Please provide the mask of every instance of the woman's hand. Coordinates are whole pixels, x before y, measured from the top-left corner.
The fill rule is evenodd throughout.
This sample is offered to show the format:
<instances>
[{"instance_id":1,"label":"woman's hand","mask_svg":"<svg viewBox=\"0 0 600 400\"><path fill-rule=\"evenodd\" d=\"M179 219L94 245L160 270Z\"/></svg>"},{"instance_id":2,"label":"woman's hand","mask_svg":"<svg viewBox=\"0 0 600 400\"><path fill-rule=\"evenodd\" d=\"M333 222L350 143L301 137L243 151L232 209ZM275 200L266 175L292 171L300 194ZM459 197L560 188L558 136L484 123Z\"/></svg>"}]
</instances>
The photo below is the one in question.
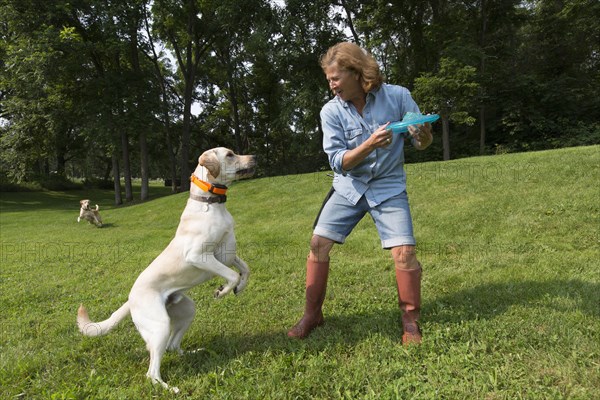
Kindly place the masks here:
<instances>
[{"instance_id":1,"label":"woman's hand","mask_svg":"<svg viewBox=\"0 0 600 400\"><path fill-rule=\"evenodd\" d=\"M369 143L369 147L373 150L377 148L386 147L392 143L393 139L393 135L392 131L387 129L390 122L388 122L381 126L375 131L371 135L367 141Z\"/></svg>"},{"instance_id":2,"label":"woman's hand","mask_svg":"<svg viewBox=\"0 0 600 400\"><path fill-rule=\"evenodd\" d=\"M391 130L387 130L388 122L380 127L370 135L370 137L357 147L345 153L342 162L342 167L345 171L349 171L365 159L373 151L378 148L389 146L393 140L393 134Z\"/></svg>"},{"instance_id":3,"label":"woman's hand","mask_svg":"<svg viewBox=\"0 0 600 400\"><path fill-rule=\"evenodd\" d=\"M422 125L413 125L408 127L409 133L413 139L413 143L414 147L418 150L423 150L427 148L431 144L433 140L433 136L431 127L431 123L426 123Z\"/></svg>"}]
</instances>

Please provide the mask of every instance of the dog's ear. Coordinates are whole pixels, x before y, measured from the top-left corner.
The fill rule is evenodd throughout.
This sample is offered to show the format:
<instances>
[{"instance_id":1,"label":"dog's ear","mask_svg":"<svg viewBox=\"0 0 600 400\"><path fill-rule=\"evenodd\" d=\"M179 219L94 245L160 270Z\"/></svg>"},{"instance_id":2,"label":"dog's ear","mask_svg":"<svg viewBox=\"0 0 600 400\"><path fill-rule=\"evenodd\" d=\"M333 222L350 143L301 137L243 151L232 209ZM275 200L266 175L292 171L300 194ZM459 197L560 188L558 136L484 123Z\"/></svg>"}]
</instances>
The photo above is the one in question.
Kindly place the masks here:
<instances>
[{"instance_id":1,"label":"dog's ear","mask_svg":"<svg viewBox=\"0 0 600 400\"><path fill-rule=\"evenodd\" d=\"M84 206L83 205L86 200L80 200L80 206Z\"/></svg>"},{"instance_id":2,"label":"dog's ear","mask_svg":"<svg viewBox=\"0 0 600 400\"><path fill-rule=\"evenodd\" d=\"M206 151L200 156L199 161L199 165L204 166L209 172L212 177L216 179L220 175L220 171L221 167L217 156L214 151Z\"/></svg>"}]
</instances>

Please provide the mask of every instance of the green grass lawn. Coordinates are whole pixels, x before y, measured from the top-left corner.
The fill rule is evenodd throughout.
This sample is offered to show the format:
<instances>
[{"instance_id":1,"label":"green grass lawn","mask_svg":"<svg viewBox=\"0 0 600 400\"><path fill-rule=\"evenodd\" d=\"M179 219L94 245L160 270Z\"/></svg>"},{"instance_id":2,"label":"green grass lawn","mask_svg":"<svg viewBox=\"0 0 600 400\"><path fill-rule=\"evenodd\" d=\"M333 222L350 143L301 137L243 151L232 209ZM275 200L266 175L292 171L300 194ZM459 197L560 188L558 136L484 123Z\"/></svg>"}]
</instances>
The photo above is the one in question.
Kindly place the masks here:
<instances>
[{"instance_id":1,"label":"green grass lawn","mask_svg":"<svg viewBox=\"0 0 600 400\"><path fill-rule=\"evenodd\" d=\"M332 180L324 173L257 179L238 183L230 189L228 207L236 220L239 251L253 272L245 293L215 301L211 294L222 282L216 278L189 292L197 304L198 315L183 342L183 348L200 350L183 356L168 354L162 362L163 379L182 390L177 396L149 383L145 376L149 358L143 342L129 319L104 338L84 338L74 324L77 307L83 302L95 320L105 319L123 303L137 275L160 253L174 234L188 194L164 196L165 190L153 188L153 201L114 208L110 192L65 192L3 193L1 197L0 344L0 399L143 399L147 398L292 399L516 399L600 399L600 146L407 165L409 191L420 260L424 267L422 323L424 344L407 348L402 345L393 267L389 253L381 249L373 222L365 217L344 245L334 247L327 299L324 308L327 323L304 342L288 340L285 332L303 314L305 262L313 219ZM104 228L76 222L81 197L100 204Z\"/></svg>"}]
</instances>

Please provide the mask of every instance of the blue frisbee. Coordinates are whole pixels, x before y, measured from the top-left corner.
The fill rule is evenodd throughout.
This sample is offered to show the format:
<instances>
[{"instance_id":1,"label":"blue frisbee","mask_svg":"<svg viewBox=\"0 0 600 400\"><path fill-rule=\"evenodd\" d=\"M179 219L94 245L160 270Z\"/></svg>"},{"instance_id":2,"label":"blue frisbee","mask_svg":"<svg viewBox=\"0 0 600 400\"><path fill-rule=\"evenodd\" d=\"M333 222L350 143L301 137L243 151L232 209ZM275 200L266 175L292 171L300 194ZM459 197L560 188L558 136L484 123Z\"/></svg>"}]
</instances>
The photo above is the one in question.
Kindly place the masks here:
<instances>
[{"instance_id":1,"label":"blue frisbee","mask_svg":"<svg viewBox=\"0 0 600 400\"><path fill-rule=\"evenodd\" d=\"M394 133L402 133L408 131L408 126L427 123L431 123L436 121L440 118L438 114L432 114L424 115L417 113L407 112L401 121L393 122L388 125L387 129L390 130Z\"/></svg>"}]
</instances>

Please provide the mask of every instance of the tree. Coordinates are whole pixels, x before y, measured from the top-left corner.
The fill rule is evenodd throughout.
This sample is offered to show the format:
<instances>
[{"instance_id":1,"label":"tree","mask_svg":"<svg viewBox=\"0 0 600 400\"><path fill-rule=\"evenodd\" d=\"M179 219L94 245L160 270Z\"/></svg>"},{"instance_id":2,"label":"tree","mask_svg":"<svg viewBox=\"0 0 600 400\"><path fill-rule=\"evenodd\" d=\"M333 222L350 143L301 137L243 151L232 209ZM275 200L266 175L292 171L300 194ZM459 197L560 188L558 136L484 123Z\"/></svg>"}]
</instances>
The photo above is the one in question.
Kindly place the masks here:
<instances>
[{"instance_id":1,"label":"tree","mask_svg":"<svg viewBox=\"0 0 600 400\"><path fill-rule=\"evenodd\" d=\"M521 45L513 56L510 71L513 77L503 99L502 129L506 136L512 139L512 146L519 150L538 148L558 147L568 145L597 143L600 137L600 99L597 94L600 90L600 18L600 3L592 0L567 0L561 1L540 0L528 2L523 11L527 17L527 22L519 32L518 39Z\"/></svg>"},{"instance_id":2,"label":"tree","mask_svg":"<svg viewBox=\"0 0 600 400\"><path fill-rule=\"evenodd\" d=\"M0 174L15 180L47 179L50 174L109 180L112 174L116 203L121 203L121 175L125 175L125 199L132 200L132 179L138 171L142 179L142 199L148 198L150 177L180 177L185 191L192 163L191 146L206 148L223 145L262 156L261 173L268 175L314 171L325 166L319 111L330 96L318 59L334 43L344 40L359 42L378 59L388 82L409 87L423 110L442 113L444 158L450 158L450 128L473 123L479 114L479 130L461 127L466 139L452 149L458 155L482 154L494 143L513 151L592 143L600 141L600 46L600 3L592 0L421 1L287 0L284 5L266 0L125 0L120 2L96 0L38 2L6 0L0 6ZM202 107L196 117L191 113L192 103ZM177 68L170 66L170 54Z\"/></svg>"},{"instance_id":3,"label":"tree","mask_svg":"<svg viewBox=\"0 0 600 400\"><path fill-rule=\"evenodd\" d=\"M320 122L320 109L331 96L318 60L331 45L346 39L342 32L332 23L332 12L336 23L342 15L333 12L331 1L321 0L310 2L296 0L288 1L286 9L280 11L277 20L281 22L281 30L273 44L273 53L274 74L271 78L277 85L269 95L269 107L263 107L271 122L265 126L267 134L264 147L265 157L270 164L267 168L269 174L287 174L313 171L328 165L322 150L322 132ZM268 89L263 85L263 94Z\"/></svg>"},{"instance_id":4,"label":"tree","mask_svg":"<svg viewBox=\"0 0 600 400\"><path fill-rule=\"evenodd\" d=\"M154 79L160 89L160 103L158 115L163 119L159 122L165 139L166 151L168 155L169 175L171 183L171 189L174 194L177 190L177 170L176 149L171 138L171 111L174 107L175 100L177 93L174 87L174 77L169 67L170 63L164 54L158 54L156 40L154 36L155 32L151 28L149 4L144 0L143 8L144 30L146 36L148 40L147 45L140 48L146 58L151 62L154 72Z\"/></svg>"},{"instance_id":5,"label":"tree","mask_svg":"<svg viewBox=\"0 0 600 400\"><path fill-rule=\"evenodd\" d=\"M128 78L127 42L124 37L127 30L124 26L124 20L120 14L120 9L109 4L90 1L78 4L78 8L69 8L70 14L69 26L74 27L76 33L82 40L85 46L83 54L87 57L87 74L81 77L86 95L84 104L79 105L98 113L87 117L95 119L95 123L103 127L98 130L96 126L89 127L90 132L99 132L99 136L105 139L104 145L106 150L111 152L112 170L115 192L115 204L121 204L122 200L120 190L120 175L123 170L125 189L125 201L133 201L133 195L130 153L130 124L126 123L134 102L129 99ZM92 120L87 123L93 124Z\"/></svg>"},{"instance_id":6,"label":"tree","mask_svg":"<svg viewBox=\"0 0 600 400\"><path fill-rule=\"evenodd\" d=\"M214 33L217 29L219 20L214 15L213 8L217 3L212 1L200 2L193 0L185 0L181 6L165 0L155 0L152 10L154 17L154 26L161 39L168 43L175 55L180 73L184 84L183 95L184 104L182 134L179 153L181 161L181 190L189 190L190 165L190 138L192 114L191 110L194 99L199 65L214 39Z\"/></svg>"},{"instance_id":7,"label":"tree","mask_svg":"<svg viewBox=\"0 0 600 400\"><path fill-rule=\"evenodd\" d=\"M252 47L260 40L268 40L268 36L263 34L272 30L266 21L273 23L271 9L265 1L261 0L246 1L242 3L234 0L220 2L219 6L215 11L217 18L223 21L219 30L215 33L210 53L205 59L202 70L202 80L205 88L210 86L218 88L218 93L210 93L219 97L222 109L227 109L229 116L227 122L233 134L233 146L238 153L246 153L249 148L248 136L251 128L250 119L252 114L251 105L254 101L247 96L250 80L254 73L255 59L261 55L251 52L248 48L253 48L258 51L265 50L264 46Z\"/></svg>"},{"instance_id":8,"label":"tree","mask_svg":"<svg viewBox=\"0 0 600 400\"><path fill-rule=\"evenodd\" d=\"M443 39L436 35L436 29L439 25L436 15L445 13L436 12L437 2L427 2L416 0L393 2L382 0L375 0L370 2L360 2L360 11L356 11L355 25L363 34L365 38L363 46L371 52L379 62L388 82L405 86L411 88L414 79L422 72L431 71L439 60Z\"/></svg>"},{"instance_id":9,"label":"tree","mask_svg":"<svg viewBox=\"0 0 600 400\"><path fill-rule=\"evenodd\" d=\"M450 121L460 124L472 125L476 120L470 115L479 86L475 81L476 71L474 67L463 65L454 59L441 58L439 71L435 74L431 73L423 74L415 80L413 94L421 109L427 112L437 112L441 116L443 128L442 140L443 144L443 160L450 160L450 138L449 125Z\"/></svg>"},{"instance_id":10,"label":"tree","mask_svg":"<svg viewBox=\"0 0 600 400\"><path fill-rule=\"evenodd\" d=\"M81 70L78 58L63 55L70 54L72 48L79 46L73 39L70 31L59 28L66 15L49 3L35 7L19 2L6 2L0 9L0 13L6 22L1 25L4 60L4 67L0 73L0 90L2 94L2 116L7 122L1 138L2 153L1 157L4 173L18 181L25 180L35 175L48 175L53 170L60 176L66 176L65 165L73 157L82 152L83 143L79 135L80 131L81 114L75 101L79 87L71 78Z\"/></svg>"}]
</instances>

